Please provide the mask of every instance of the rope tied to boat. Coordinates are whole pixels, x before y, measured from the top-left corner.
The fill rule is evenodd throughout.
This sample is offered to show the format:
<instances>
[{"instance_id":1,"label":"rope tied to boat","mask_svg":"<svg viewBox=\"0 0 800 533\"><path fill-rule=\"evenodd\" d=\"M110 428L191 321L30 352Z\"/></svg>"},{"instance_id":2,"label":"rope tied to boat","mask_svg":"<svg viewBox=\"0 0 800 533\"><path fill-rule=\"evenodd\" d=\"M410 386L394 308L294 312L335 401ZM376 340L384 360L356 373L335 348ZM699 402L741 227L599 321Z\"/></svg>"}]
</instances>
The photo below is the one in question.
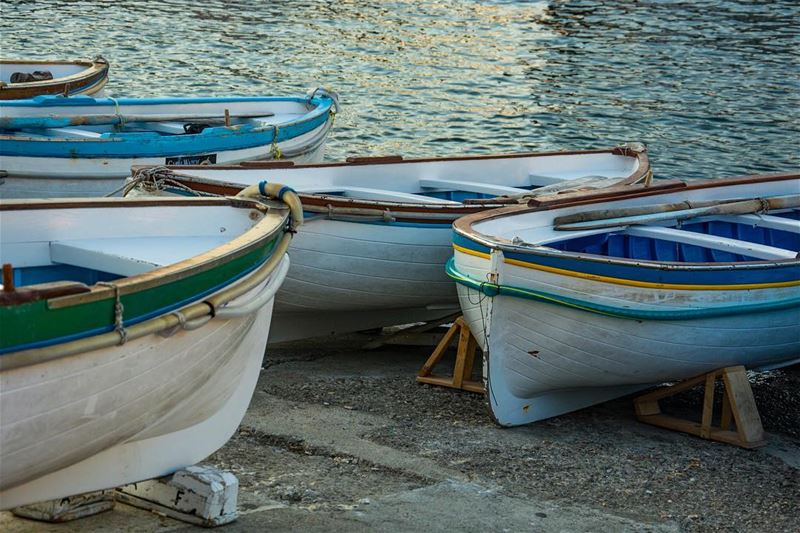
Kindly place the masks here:
<instances>
[{"instance_id":1,"label":"rope tied to boat","mask_svg":"<svg viewBox=\"0 0 800 533\"><path fill-rule=\"evenodd\" d=\"M305 96L309 105L311 104L313 99L318 95L324 97L330 98L333 104L332 106L331 115L334 116L340 112L339 94L337 92L322 86L307 91Z\"/></svg>"},{"instance_id":2,"label":"rope tied to boat","mask_svg":"<svg viewBox=\"0 0 800 533\"><path fill-rule=\"evenodd\" d=\"M164 190L168 187L179 189L193 196L212 197L217 197L221 195L192 189L174 178L174 174L170 169L165 166L155 166L151 167L139 168L134 172L132 177L121 187L106 195L111 196L122 190L122 196L126 196L134 189L139 187L147 193L151 195Z\"/></svg>"},{"instance_id":3,"label":"rope tied to boat","mask_svg":"<svg viewBox=\"0 0 800 533\"><path fill-rule=\"evenodd\" d=\"M121 109L119 104L116 98L112 97L107 97L112 101L114 105L114 115L118 118L118 122L115 127L115 129L120 130L124 128L125 124L125 117L121 113Z\"/></svg>"},{"instance_id":4,"label":"rope tied to boat","mask_svg":"<svg viewBox=\"0 0 800 533\"><path fill-rule=\"evenodd\" d=\"M120 290L119 286L111 282L101 282L97 282L97 285L113 288L115 294L114 311L114 329L120 337L119 346L124 345L127 341L127 331L124 326L124 306L121 301Z\"/></svg>"},{"instance_id":5,"label":"rope tied to boat","mask_svg":"<svg viewBox=\"0 0 800 533\"><path fill-rule=\"evenodd\" d=\"M271 148L272 158L277 160L282 158L282 152L278 144L279 128L277 124L272 124L273 132L273 136Z\"/></svg>"}]
</instances>

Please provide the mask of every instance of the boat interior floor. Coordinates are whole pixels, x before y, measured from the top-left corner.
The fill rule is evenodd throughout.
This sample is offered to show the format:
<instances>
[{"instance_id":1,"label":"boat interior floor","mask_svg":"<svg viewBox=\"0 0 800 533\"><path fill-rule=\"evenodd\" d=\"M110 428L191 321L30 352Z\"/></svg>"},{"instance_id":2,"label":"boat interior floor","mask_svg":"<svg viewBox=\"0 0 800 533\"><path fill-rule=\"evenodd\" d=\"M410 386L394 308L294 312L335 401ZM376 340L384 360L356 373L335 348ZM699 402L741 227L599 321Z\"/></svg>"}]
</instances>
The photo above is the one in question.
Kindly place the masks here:
<instances>
[{"instance_id":1,"label":"boat interior floor","mask_svg":"<svg viewBox=\"0 0 800 533\"><path fill-rule=\"evenodd\" d=\"M693 219L677 225L632 225L617 229L584 230L573 236L565 235L559 240L554 239L546 243L548 247L566 251L630 259L676 262L690 262L705 263L792 259L797 258L800 251L800 210L792 210L768 215L730 215Z\"/></svg>"}]
</instances>

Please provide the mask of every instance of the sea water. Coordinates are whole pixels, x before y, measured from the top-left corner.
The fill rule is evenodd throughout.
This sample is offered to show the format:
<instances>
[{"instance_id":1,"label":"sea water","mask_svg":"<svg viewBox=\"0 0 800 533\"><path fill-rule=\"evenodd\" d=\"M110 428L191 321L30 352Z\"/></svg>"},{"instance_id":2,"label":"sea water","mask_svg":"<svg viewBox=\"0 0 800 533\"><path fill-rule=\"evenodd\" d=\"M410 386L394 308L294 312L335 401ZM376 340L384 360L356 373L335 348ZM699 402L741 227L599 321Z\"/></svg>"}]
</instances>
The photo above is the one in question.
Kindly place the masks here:
<instances>
[{"instance_id":1,"label":"sea water","mask_svg":"<svg viewBox=\"0 0 800 533\"><path fill-rule=\"evenodd\" d=\"M702 178L798 169L800 150L800 39L798 35L800 3L787 1L765 2L725 1L552 2L450 1L184 1L4 1L0 7L0 52L4 58L73 59L102 55L112 63L106 95L141 97L171 95L297 95L319 85L340 92L343 109L328 143L326 159L340 159L350 155L390 155L417 156L533 150L538 151L608 147L627 141L646 142L657 177Z\"/></svg>"}]
</instances>

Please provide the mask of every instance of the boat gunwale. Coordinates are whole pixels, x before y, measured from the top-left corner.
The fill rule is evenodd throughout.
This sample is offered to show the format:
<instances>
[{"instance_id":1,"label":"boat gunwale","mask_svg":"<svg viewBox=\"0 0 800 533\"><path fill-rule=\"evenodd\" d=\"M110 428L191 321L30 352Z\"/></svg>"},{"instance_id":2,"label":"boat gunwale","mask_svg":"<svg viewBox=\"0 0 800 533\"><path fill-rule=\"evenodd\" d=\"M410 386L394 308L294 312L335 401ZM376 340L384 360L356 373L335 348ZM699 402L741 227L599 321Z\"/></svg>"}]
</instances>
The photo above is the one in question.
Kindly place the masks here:
<instances>
[{"instance_id":1,"label":"boat gunwale","mask_svg":"<svg viewBox=\"0 0 800 533\"><path fill-rule=\"evenodd\" d=\"M503 295L514 298L530 299L545 303L560 305L593 313L628 320L686 320L702 318L711 318L749 313L766 312L796 307L800 302L800 297L796 297L748 304L736 304L703 308L691 307L680 309L656 310L596 303L589 300L534 288L480 281L459 270L454 256L447 261L445 268L446 274L456 283L480 292L485 296L492 297Z\"/></svg>"},{"instance_id":2,"label":"boat gunwale","mask_svg":"<svg viewBox=\"0 0 800 533\"><path fill-rule=\"evenodd\" d=\"M287 209L255 200L236 198L96 198L70 202L64 199L42 200L16 200L0 201L0 211L76 208L110 208L171 207L183 205L200 206L226 206L245 209L255 209L264 214L262 218L239 236L210 250L169 265L165 265L137 275L123 277L113 281L115 287L95 284L90 287L90 291L46 299L49 310L65 308L115 297L117 289L120 296L132 294L160 286L210 270L217 266L234 260L262 246L283 231L290 215ZM29 302L20 302L4 306L22 305Z\"/></svg>"},{"instance_id":3,"label":"boat gunwale","mask_svg":"<svg viewBox=\"0 0 800 533\"><path fill-rule=\"evenodd\" d=\"M636 171L626 177L621 178L617 185L632 185L644 179L650 171L649 161L646 148L639 151L628 147L621 146L612 148L585 150L541 152L528 152L501 154L485 154L409 159L395 159L391 156L382 156L349 161L306 164L288 164L280 161L250 162L245 165L214 165L213 170L246 170L271 169L294 170L376 165L391 165L458 162L465 161L484 161L540 157L607 154L635 158L638 163ZM429 220L413 219L413 213L451 213L458 216L508 206L503 202L492 203L493 198L486 198L486 203L468 204L461 202L454 204L448 204L400 202L385 200L370 200L329 195L297 192L304 204L326 207L328 204L334 207L395 209L398 213L409 214L405 219L409 221L431 222ZM230 182L224 182L206 177L192 176L191 169L209 170L209 166L197 165L166 165L165 167L182 183L201 184L207 186L202 192L209 192L213 194L235 194L235 189L244 187L247 185ZM131 168L134 175L138 172L155 167L151 165L136 165ZM536 188L530 191L535 194Z\"/></svg>"},{"instance_id":4,"label":"boat gunwale","mask_svg":"<svg viewBox=\"0 0 800 533\"><path fill-rule=\"evenodd\" d=\"M583 261L664 270L743 270L767 267L790 267L800 264L800 253L797 258L731 262L676 262L621 258L576 252L562 251L543 245L520 246L505 238L483 234L472 228L474 224L503 217L551 210L557 208L596 204L603 199L602 192L600 198L567 200L566 202L545 202L532 206L519 205L475 213L460 218L453 222L453 230L455 234L492 250L508 251L525 255L573 259ZM680 191L689 191L728 186L800 179L800 173L778 173L774 174L760 174L702 181L697 183L687 183L685 187L656 191L636 190L631 194L609 195L605 197L608 201L653 196Z\"/></svg>"},{"instance_id":5,"label":"boat gunwale","mask_svg":"<svg viewBox=\"0 0 800 533\"><path fill-rule=\"evenodd\" d=\"M401 156L349 156L346 160L315 163L297 164L291 161L248 161L241 164L231 165L214 165L214 170L251 170L277 168L292 169L325 168L379 165L400 165L418 163L444 163L454 161L496 160L560 156L606 154L635 158L639 163L637 170L626 179L640 179L650 170L649 159L646 147L640 150L625 146L618 146L610 148L575 150L535 152L513 152L497 154L477 154L450 156L427 157L406 159ZM197 169L208 170L208 166L200 165L167 165L168 170L177 169L188 170ZM152 167L148 165L136 165L131 170Z\"/></svg>"},{"instance_id":6,"label":"boat gunwale","mask_svg":"<svg viewBox=\"0 0 800 533\"><path fill-rule=\"evenodd\" d=\"M99 57L94 60L80 60L76 61L62 60L10 60L0 59L0 64L39 65L78 65L86 68L76 73L66 76L44 80L16 83L10 83L0 86L0 98L11 95L12 99L4 100L5 103L18 99L13 96L17 93L23 93L19 99L34 98L40 94L35 94L36 90L59 89L63 86L64 90L68 90L71 85L76 84L74 88L78 90L76 95L86 95L84 91L99 85L91 94L99 92L106 84L110 65L105 59ZM30 94L25 94L26 92L35 92ZM87 85L78 85L85 82Z\"/></svg>"},{"instance_id":7,"label":"boat gunwale","mask_svg":"<svg viewBox=\"0 0 800 533\"><path fill-rule=\"evenodd\" d=\"M23 108L31 107L44 109L56 107L93 107L108 106L114 108L125 106L134 106L183 105L217 103L238 103L285 102L303 104L314 107L309 113L324 107L326 101L330 102L330 107L334 106L334 98L325 94L318 94L311 98L297 95L255 96L196 96L174 97L169 96L144 98L124 97L117 98L107 97L96 98L88 95L79 95L68 97L61 95L39 95L32 98L24 99L3 101L0 106Z\"/></svg>"}]
</instances>

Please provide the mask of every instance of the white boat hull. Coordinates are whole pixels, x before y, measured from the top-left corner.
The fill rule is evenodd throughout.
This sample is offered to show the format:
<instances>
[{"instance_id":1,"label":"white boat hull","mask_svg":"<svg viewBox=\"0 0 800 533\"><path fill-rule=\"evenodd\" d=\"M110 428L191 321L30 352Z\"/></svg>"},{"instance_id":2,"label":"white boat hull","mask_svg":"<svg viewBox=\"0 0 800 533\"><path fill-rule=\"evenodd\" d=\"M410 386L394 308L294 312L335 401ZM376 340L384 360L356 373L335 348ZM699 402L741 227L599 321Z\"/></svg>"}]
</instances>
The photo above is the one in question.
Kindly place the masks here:
<instances>
[{"instance_id":1,"label":"white boat hull","mask_svg":"<svg viewBox=\"0 0 800 533\"><path fill-rule=\"evenodd\" d=\"M276 297L275 319L278 324L269 341L276 342L437 318L458 311L458 302L454 284L444 273L443 266L451 254L451 227L409 227L340 221L319 217L306 220L291 244L292 266L284 284Z\"/></svg>"},{"instance_id":2,"label":"white boat hull","mask_svg":"<svg viewBox=\"0 0 800 533\"><path fill-rule=\"evenodd\" d=\"M0 389L1 431L0 460L0 507L4 509L161 476L204 459L228 441L243 417L258 378L270 325L273 300L269 300L261 309L240 318L214 319L196 330L179 330L173 336L149 335L112 348L101 349L42 364L3 371ZM280 283L280 276L273 273L269 279L232 302L246 301L268 285Z\"/></svg>"},{"instance_id":3,"label":"white boat hull","mask_svg":"<svg viewBox=\"0 0 800 533\"><path fill-rule=\"evenodd\" d=\"M164 165L167 159L163 157L131 158L59 158L12 156L5 155L0 157L0 170L5 171L5 175L0 175L0 199L67 197L90 197L105 196L121 188L134 165ZM305 134L279 143L279 148L286 159L301 163L320 163L324 156L324 144L331 125L329 121ZM236 164L244 161L273 159L273 148L270 144L246 149L215 152L217 164Z\"/></svg>"},{"instance_id":4,"label":"white boat hull","mask_svg":"<svg viewBox=\"0 0 800 533\"><path fill-rule=\"evenodd\" d=\"M486 353L484 374L493 417L502 425L519 425L555 416L624 395L660 382L684 379L726 366L741 365L755 369L789 364L786 353L795 353L800 360L800 308L684 320L636 320L590 312L572 307L502 294L490 298L470 287L459 285L458 292L465 319ZM630 301L645 309L691 308L700 297L708 307L724 304L732 295L723 291L654 291L650 294L640 288L610 285L595 281L571 278L503 263L500 272L501 284L567 296L577 294L594 303ZM456 252L456 264L459 271L474 279L488 279L490 260ZM776 290L797 292L797 288L754 291L733 297L766 302L776 297Z\"/></svg>"}]
</instances>

